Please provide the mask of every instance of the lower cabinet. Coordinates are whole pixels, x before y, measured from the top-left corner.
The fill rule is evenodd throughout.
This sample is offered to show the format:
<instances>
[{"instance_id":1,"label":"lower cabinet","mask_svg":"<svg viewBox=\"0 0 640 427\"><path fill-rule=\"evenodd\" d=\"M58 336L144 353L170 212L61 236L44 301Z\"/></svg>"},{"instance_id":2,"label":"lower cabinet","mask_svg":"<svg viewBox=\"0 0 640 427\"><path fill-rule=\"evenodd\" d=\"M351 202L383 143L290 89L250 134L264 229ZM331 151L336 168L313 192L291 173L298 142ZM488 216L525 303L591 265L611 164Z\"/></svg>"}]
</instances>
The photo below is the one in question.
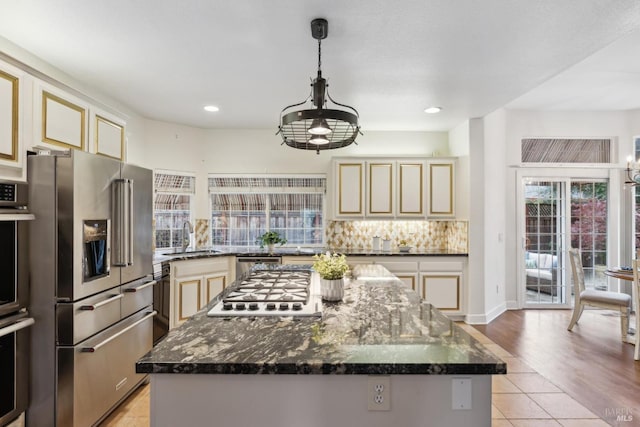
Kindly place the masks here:
<instances>
[{"instance_id":1,"label":"lower cabinet","mask_svg":"<svg viewBox=\"0 0 640 427\"><path fill-rule=\"evenodd\" d=\"M231 264L235 257L220 257L171 262L171 293L170 316L170 329L178 326L191 316L203 308L230 283L230 276Z\"/></svg>"},{"instance_id":2,"label":"lower cabinet","mask_svg":"<svg viewBox=\"0 0 640 427\"><path fill-rule=\"evenodd\" d=\"M416 291L426 301L438 308L454 320L463 320L466 312L464 280L467 267L467 259L459 257L433 256L414 256L407 257L381 256L362 256L346 257L350 267L360 264L380 264L392 273L408 287Z\"/></svg>"},{"instance_id":3,"label":"lower cabinet","mask_svg":"<svg viewBox=\"0 0 640 427\"><path fill-rule=\"evenodd\" d=\"M304 255L306 256L283 256L281 260L282 264L303 265L312 265L314 262L313 256L308 256Z\"/></svg>"}]
</instances>

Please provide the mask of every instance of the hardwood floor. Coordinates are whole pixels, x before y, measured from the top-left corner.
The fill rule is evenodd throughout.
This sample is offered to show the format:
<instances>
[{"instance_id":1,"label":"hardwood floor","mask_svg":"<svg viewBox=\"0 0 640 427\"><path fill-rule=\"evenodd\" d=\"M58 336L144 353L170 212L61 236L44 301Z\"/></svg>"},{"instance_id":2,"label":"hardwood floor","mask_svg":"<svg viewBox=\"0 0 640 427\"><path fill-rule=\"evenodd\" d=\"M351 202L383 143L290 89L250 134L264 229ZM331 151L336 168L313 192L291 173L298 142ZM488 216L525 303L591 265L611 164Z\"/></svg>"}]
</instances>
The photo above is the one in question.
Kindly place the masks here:
<instances>
[{"instance_id":1,"label":"hardwood floor","mask_svg":"<svg viewBox=\"0 0 640 427\"><path fill-rule=\"evenodd\" d=\"M520 359L610 424L616 426L640 426L640 361L633 361L634 346L620 341L620 318L616 312L600 310L585 310L579 322L570 333L567 329L571 315L571 310L520 310L506 312L487 325L474 325L474 327L502 348ZM627 415L626 421L617 420L617 414Z\"/></svg>"}]
</instances>

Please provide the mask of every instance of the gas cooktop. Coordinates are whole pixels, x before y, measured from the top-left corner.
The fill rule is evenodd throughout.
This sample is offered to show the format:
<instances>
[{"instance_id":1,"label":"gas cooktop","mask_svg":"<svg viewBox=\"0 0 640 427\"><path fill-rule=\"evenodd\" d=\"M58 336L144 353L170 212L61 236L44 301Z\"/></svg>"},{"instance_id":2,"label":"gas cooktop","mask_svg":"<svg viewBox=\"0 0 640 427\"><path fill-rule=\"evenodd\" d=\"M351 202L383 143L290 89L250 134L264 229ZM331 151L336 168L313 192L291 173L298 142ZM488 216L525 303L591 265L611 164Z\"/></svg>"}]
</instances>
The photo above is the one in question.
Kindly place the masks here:
<instances>
[{"instance_id":1,"label":"gas cooktop","mask_svg":"<svg viewBox=\"0 0 640 427\"><path fill-rule=\"evenodd\" d=\"M206 315L213 317L262 316L321 316L322 306L318 279L308 270L292 270L280 269L274 270L254 271L233 288L229 289L223 297Z\"/></svg>"}]
</instances>

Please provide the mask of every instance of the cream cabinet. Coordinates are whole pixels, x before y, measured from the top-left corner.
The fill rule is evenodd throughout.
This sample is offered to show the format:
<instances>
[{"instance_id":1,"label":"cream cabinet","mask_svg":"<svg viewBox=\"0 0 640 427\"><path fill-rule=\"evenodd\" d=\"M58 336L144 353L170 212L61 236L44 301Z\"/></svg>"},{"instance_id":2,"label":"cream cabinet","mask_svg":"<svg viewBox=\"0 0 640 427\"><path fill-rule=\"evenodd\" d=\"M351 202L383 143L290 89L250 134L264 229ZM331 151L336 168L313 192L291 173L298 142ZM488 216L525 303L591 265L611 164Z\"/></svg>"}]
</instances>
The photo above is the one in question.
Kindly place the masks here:
<instances>
[{"instance_id":1,"label":"cream cabinet","mask_svg":"<svg viewBox=\"0 0 640 427\"><path fill-rule=\"evenodd\" d=\"M455 320L464 320L466 311L464 279L467 267L467 258L450 256L417 256L347 256L347 262L352 270L355 265L364 264L380 264L392 273L406 285L417 292L425 300L441 310L451 318Z\"/></svg>"},{"instance_id":2,"label":"cream cabinet","mask_svg":"<svg viewBox=\"0 0 640 427\"><path fill-rule=\"evenodd\" d=\"M26 180L25 153L23 146L24 137L23 133L24 109L25 74L20 70L10 65L0 61L0 178L21 181Z\"/></svg>"},{"instance_id":3,"label":"cream cabinet","mask_svg":"<svg viewBox=\"0 0 640 427\"><path fill-rule=\"evenodd\" d=\"M365 165L364 161L340 161L335 163L335 209L336 217L349 218L364 216L364 212L365 177L364 173Z\"/></svg>"},{"instance_id":4,"label":"cream cabinet","mask_svg":"<svg viewBox=\"0 0 640 427\"><path fill-rule=\"evenodd\" d=\"M191 316L203 308L230 283L231 264L236 257L213 257L190 260L175 261L171 263L170 320L170 329L178 326Z\"/></svg>"},{"instance_id":5,"label":"cream cabinet","mask_svg":"<svg viewBox=\"0 0 640 427\"><path fill-rule=\"evenodd\" d=\"M424 217L425 213L424 205L425 197L425 181L424 177L425 165L425 161L415 160L402 160L397 162L398 174L398 202L397 217Z\"/></svg>"},{"instance_id":6,"label":"cream cabinet","mask_svg":"<svg viewBox=\"0 0 640 427\"><path fill-rule=\"evenodd\" d=\"M92 108L90 112L90 142L89 150L90 152L124 161L125 160L125 122L119 118L105 111Z\"/></svg>"},{"instance_id":7,"label":"cream cabinet","mask_svg":"<svg viewBox=\"0 0 640 427\"><path fill-rule=\"evenodd\" d=\"M337 219L354 219L358 218L377 219L387 218L389 219L426 218L427 182L427 161L420 158L338 158L334 160L334 187L335 191L333 217ZM436 178L440 178L439 168L436 172Z\"/></svg>"},{"instance_id":8,"label":"cream cabinet","mask_svg":"<svg viewBox=\"0 0 640 427\"><path fill-rule=\"evenodd\" d=\"M395 161L370 161L366 162L366 168L367 172L366 179L367 196L366 211L366 216L371 217L377 216L388 217L393 216L395 211L394 203L395 189Z\"/></svg>"},{"instance_id":9,"label":"cream cabinet","mask_svg":"<svg viewBox=\"0 0 640 427\"><path fill-rule=\"evenodd\" d=\"M429 189L428 214L429 217L455 217L455 160L436 160L428 162L428 185Z\"/></svg>"},{"instance_id":10,"label":"cream cabinet","mask_svg":"<svg viewBox=\"0 0 640 427\"><path fill-rule=\"evenodd\" d=\"M421 261L419 265L419 290L421 295L425 300L450 316L461 315L465 315L464 286L464 281L466 266L466 261L451 259Z\"/></svg>"}]
</instances>

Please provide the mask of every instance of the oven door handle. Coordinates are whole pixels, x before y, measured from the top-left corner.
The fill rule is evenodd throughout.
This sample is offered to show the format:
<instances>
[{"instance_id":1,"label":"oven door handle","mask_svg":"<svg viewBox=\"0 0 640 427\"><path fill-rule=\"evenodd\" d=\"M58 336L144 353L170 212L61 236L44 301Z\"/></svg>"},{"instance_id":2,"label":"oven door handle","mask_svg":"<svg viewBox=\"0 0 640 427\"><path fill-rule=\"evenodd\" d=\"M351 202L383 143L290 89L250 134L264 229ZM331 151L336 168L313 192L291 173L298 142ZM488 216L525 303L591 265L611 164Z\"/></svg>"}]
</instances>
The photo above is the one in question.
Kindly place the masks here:
<instances>
[{"instance_id":1,"label":"oven door handle","mask_svg":"<svg viewBox=\"0 0 640 427\"><path fill-rule=\"evenodd\" d=\"M95 304L88 305L84 305L80 307L80 310L92 311L100 307L120 299L123 298L123 294L117 294L107 299Z\"/></svg>"},{"instance_id":2,"label":"oven door handle","mask_svg":"<svg viewBox=\"0 0 640 427\"><path fill-rule=\"evenodd\" d=\"M83 347L81 350L82 352L91 353L95 352L105 345L111 341L124 334L141 323L157 314L157 311L153 311L145 316L134 323L128 326L122 330L106 339L96 345L89 347Z\"/></svg>"},{"instance_id":3,"label":"oven door handle","mask_svg":"<svg viewBox=\"0 0 640 427\"><path fill-rule=\"evenodd\" d=\"M36 217L32 214L26 213L7 213L7 211L1 210L0 211L0 221L23 221L34 220L35 218Z\"/></svg>"},{"instance_id":4,"label":"oven door handle","mask_svg":"<svg viewBox=\"0 0 640 427\"><path fill-rule=\"evenodd\" d=\"M131 288L128 288L124 289L124 292L129 293L133 293L138 292L146 288L154 285L158 283L156 282L158 281L154 280L153 281L145 283L145 284L135 287Z\"/></svg>"},{"instance_id":5,"label":"oven door handle","mask_svg":"<svg viewBox=\"0 0 640 427\"><path fill-rule=\"evenodd\" d=\"M0 337L7 335L14 332L18 331L34 324L35 320L32 318L24 318L26 319L21 319L17 321L10 326L0 329Z\"/></svg>"}]
</instances>

